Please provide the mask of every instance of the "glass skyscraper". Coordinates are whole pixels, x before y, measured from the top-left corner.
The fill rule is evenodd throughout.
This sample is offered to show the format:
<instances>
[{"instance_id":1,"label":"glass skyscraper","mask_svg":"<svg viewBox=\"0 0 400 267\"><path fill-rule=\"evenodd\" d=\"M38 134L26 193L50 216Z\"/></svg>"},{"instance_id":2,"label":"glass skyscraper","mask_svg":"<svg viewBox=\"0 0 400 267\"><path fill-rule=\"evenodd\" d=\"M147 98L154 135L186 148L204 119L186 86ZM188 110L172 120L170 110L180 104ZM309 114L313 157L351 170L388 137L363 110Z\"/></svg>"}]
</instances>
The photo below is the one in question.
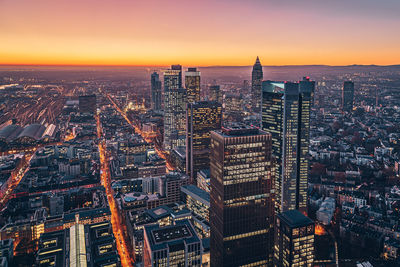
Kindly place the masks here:
<instances>
[{"instance_id":1,"label":"glass skyscraper","mask_svg":"<svg viewBox=\"0 0 400 267\"><path fill-rule=\"evenodd\" d=\"M153 110L160 111L162 108L162 95L161 86L162 88L161 82L159 78L159 74L157 72L153 72L151 75L151 106Z\"/></svg>"},{"instance_id":2,"label":"glass skyscraper","mask_svg":"<svg viewBox=\"0 0 400 267\"><path fill-rule=\"evenodd\" d=\"M200 101L200 72L195 68L188 68L188 69L185 73L185 87L187 91L187 99L188 103L191 103Z\"/></svg>"},{"instance_id":3,"label":"glass skyscraper","mask_svg":"<svg viewBox=\"0 0 400 267\"><path fill-rule=\"evenodd\" d=\"M354 82L350 81L345 81L343 85L342 92L342 110L346 112L350 112L353 110L354 98Z\"/></svg>"},{"instance_id":4,"label":"glass skyscraper","mask_svg":"<svg viewBox=\"0 0 400 267\"><path fill-rule=\"evenodd\" d=\"M310 110L315 83L306 78L299 82L300 83L264 81L263 86L262 125L263 130L272 134L272 152L275 162L274 166L275 192L276 199L275 206L277 212L281 212L289 210L297 209L306 214L307 212L307 197L308 175L309 161L308 163Z\"/></svg>"},{"instance_id":5,"label":"glass skyscraper","mask_svg":"<svg viewBox=\"0 0 400 267\"><path fill-rule=\"evenodd\" d=\"M256 60L255 64L253 65L252 76L251 90L252 94L252 111L258 115L256 116L260 116L261 112L261 107L262 87L263 73L262 66L260 62L259 57L257 57Z\"/></svg>"},{"instance_id":6,"label":"glass skyscraper","mask_svg":"<svg viewBox=\"0 0 400 267\"><path fill-rule=\"evenodd\" d=\"M203 169L209 169L210 158L210 137L211 131L221 129L222 123L222 104L212 101L200 101L202 102L189 103L187 109L187 116L186 121L187 121L186 144L186 156L187 162L186 167L187 173L190 177L193 184L196 184L197 172Z\"/></svg>"},{"instance_id":7,"label":"glass skyscraper","mask_svg":"<svg viewBox=\"0 0 400 267\"><path fill-rule=\"evenodd\" d=\"M211 132L211 158L210 162L211 178L210 211L210 248L211 266L264 266L272 264L273 224L273 203L271 169L271 135L256 128L238 125Z\"/></svg>"},{"instance_id":8,"label":"glass skyscraper","mask_svg":"<svg viewBox=\"0 0 400 267\"><path fill-rule=\"evenodd\" d=\"M182 67L179 65L174 65L169 69L164 72L164 150L170 151L176 147L185 145L185 132L186 124L185 120L186 114L186 108L187 98L186 89L182 88Z\"/></svg>"}]
</instances>

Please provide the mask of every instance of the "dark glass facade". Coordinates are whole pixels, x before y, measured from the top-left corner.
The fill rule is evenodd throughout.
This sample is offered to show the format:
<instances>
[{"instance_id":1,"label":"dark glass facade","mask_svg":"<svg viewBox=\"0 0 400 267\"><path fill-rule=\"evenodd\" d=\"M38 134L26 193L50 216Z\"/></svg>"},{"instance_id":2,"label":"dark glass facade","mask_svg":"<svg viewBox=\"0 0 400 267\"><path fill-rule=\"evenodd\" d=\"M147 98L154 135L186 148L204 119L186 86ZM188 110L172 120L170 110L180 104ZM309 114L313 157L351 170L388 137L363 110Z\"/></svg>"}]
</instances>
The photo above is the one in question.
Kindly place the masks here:
<instances>
[{"instance_id":1,"label":"dark glass facade","mask_svg":"<svg viewBox=\"0 0 400 267\"><path fill-rule=\"evenodd\" d=\"M354 83L351 81L345 81L343 85L342 94L342 110L346 112L350 112L353 110L354 96Z\"/></svg>"},{"instance_id":2,"label":"dark glass facade","mask_svg":"<svg viewBox=\"0 0 400 267\"><path fill-rule=\"evenodd\" d=\"M264 81L263 86L262 127L264 131L271 133L272 137L272 153L274 158L275 188L275 207L277 212L282 212L287 210L298 209L305 214L307 213L307 193L309 161L308 163L309 144L310 112L312 100L312 93L316 84L305 77L300 83Z\"/></svg>"},{"instance_id":3,"label":"dark glass facade","mask_svg":"<svg viewBox=\"0 0 400 267\"><path fill-rule=\"evenodd\" d=\"M162 109L162 97L161 86L162 88L161 82L159 78L159 74L156 72L155 72L151 74L151 105L152 109L159 111Z\"/></svg>"},{"instance_id":4,"label":"dark glass facade","mask_svg":"<svg viewBox=\"0 0 400 267\"><path fill-rule=\"evenodd\" d=\"M195 68L189 68L185 73L185 87L187 91L187 99L188 103L191 103L200 101L200 72Z\"/></svg>"},{"instance_id":5,"label":"dark glass facade","mask_svg":"<svg viewBox=\"0 0 400 267\"><path fill-rule=\"evenodd\" d=\"M187 162L186 169L187 173L190 177L193 184L196 184L197 172L203 169L209 169L210 157L210 145L211 141L210 134L211 131L221 129L222 123L222 105L219 103L211 101L200 101L202 102L189 103L187 109L187 115L186 122L187 120L186 143L186 156Z\"/></svg>"},{"instance_id":6,"label":"dark glass facade","mask_svg":"<svg viewBox=\"0 0 400 267\"><path fill-rule=\"evenodd\" d=\"M220 131L212 131L211 136L211 163L210 226L211 230L210 243L211 266L264 266L272 264L273 224L273 203L271 171L271 135L256 128L238 127L224 128Z\"/></svg>"},{"instance_id":7,"label":"dark glass facade","mask_svg":"<svg viewBox=\"0 0 400 267\"><path fill-rule=\"evenodd\" d=\"M173 65L171 69L164 71L164 148L169 152L178 146L185 146L185 132L186 124L185 120L186 114L186 108L187 98L186 89L182 88L182 71L180 65Z\"/></svg>"}]
</instances>

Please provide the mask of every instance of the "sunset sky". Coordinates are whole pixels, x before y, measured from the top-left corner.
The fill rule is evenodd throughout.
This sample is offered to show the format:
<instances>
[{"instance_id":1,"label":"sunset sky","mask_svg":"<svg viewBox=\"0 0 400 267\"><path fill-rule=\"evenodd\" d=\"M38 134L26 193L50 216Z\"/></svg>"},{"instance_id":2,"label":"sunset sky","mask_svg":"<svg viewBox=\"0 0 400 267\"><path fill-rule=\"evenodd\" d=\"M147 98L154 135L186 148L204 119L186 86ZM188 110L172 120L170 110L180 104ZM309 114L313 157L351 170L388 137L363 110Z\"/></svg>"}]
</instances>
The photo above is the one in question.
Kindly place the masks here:
<instances>
[{"instance_id":1,"label":"sunset sky","mask_svg":"<svg viewBox=\"0 0 400 267\"><path fill-rule=\"evenodd\" d=\"M199 0L195 1L185 0L0 0L0 64L57 64L100 65L167 65L175 63L200 66L217 65L251 65L256 55L260 56L263 65L329 64L334 65L361 64L400 64L400 0Z\"/></svg>"}]
</instances>

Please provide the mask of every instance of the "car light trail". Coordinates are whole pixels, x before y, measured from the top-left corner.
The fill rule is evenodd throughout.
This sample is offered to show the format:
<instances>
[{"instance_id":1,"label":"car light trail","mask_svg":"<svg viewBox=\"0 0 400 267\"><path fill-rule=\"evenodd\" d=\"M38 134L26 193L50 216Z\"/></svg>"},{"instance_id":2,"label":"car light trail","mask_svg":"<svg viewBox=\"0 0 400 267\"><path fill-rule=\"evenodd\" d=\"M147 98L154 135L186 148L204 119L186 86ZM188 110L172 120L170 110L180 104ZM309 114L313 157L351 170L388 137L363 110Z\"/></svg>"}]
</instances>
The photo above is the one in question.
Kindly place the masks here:
<instances>
[{"instance_id":1,"label":"car light trail","mask_svg":"<svg viewBox=\"0 0 400 267\"><path fill-rule=\"evenodd\" d=\"M99 115L96 116L97 130L97 135L99 139L98 147L100 156L101 172L100 174L101 182L104 187L106 191L107 198L111 213L111 220L113 232L116 239L117 250L120 257L122 266L133 266L133 260L130 254L126 240L126 228L122 221L123 221L118 210L116 201L114 197L114 193L111 186L111 178L108 159L107 154L105 140L104 142L102 127L100 121Z\"/></svg>"},{"instance_id":2,"label":"car light trail","mask_svg":"<svg viewBox=\"0 0 400 267\"><path fill-rule=\"evenodd\" d=\"M0 207L1 209L5 206L8 201L12 196L15 189L21 181L22 179L28 171L30 166L30 162L39 147L38 145L32 152L28 153L25 154L16 168L12 172L10 177L6 183L2 186L0 194Z\"/></svg>"},{"instance_id":3,"label":"car light trail","mask_svg":"<svg viewBox=\"0 0 400 267\"><path fill-rule=\"evenodd\" d=\"M145 141L149 143L153 143L154 145L155 150L160 157L166 161L166 166L168 171L171 171L175 169L169 161L167 155L167 153L159 147L158 147L156 143L151 140L151 139L146 137L146 136L138 126L130 120L126 114L114 101L107 93L107 97L115 108L125 119L135 130L135 132L142 136Z\"/></svg>"}]
</instances>

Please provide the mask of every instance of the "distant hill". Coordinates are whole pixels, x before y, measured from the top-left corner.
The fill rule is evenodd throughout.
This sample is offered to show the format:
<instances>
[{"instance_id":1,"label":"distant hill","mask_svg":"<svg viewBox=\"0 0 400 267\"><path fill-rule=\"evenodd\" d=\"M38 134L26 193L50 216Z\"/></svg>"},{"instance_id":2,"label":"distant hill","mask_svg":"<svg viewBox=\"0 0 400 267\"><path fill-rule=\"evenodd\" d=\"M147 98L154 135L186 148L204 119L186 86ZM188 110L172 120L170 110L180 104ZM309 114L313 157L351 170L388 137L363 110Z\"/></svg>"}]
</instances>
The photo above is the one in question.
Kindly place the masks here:
<instances>
[{"instance_id":1,"label":"distant hill","mask_svg":"<svg viewBox=\"0 0 400 267\"><path fill-rule=\"evenodd\" d=\"M28 77L53 80L89 80L94 79L121 80L134 80L146 82L150 80L150 75L154 70L160 73L169 67L163 66L22 66L0 65L0 77L16 76L17 77ZM263 66L264 80L298 80L307 75L316 80L324 76L346 74L353 75L357 73L384 72L400 72L400 65L381 66L377 65L356 65L340 66L318 65L288 65L284 66ZM215 79L227 82L240 82L251 79L251 72L252 66L209 66L197 68L202 72L202 79L205 84ZM183 70L188 69L184 65Z\"/></svg>"}]
</instances>

